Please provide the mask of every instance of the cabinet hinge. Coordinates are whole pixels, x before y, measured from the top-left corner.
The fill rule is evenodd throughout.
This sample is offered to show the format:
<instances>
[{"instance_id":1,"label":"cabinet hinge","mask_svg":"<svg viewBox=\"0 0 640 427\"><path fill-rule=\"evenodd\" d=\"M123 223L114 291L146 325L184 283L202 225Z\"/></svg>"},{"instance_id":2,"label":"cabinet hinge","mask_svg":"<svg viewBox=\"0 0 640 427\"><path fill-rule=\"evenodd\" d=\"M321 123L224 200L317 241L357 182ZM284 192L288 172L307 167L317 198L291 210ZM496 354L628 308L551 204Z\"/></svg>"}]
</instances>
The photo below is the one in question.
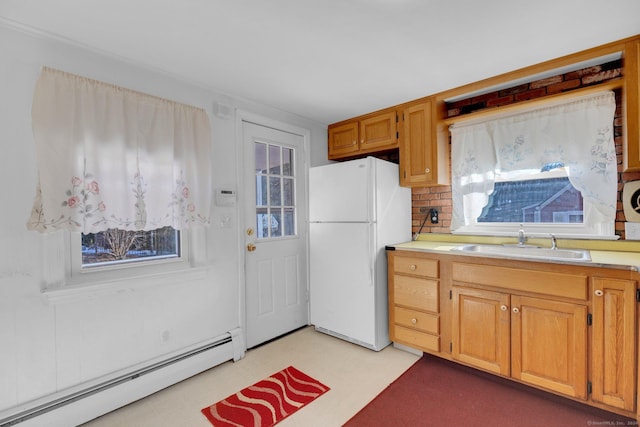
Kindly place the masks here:
<instances>
[{"instance_id":1,"label":"cabinet hinge","mask_svg":"<svg viewBox=\"0 0 640 427\"><path fill-rule=\"evenodd\" d=\"M592 325L592 315L593 314L589 313L587 315L587 325L590 326Z\"/></svg>"},{"instance_id":2,"label":"cabinet hinge","mask_svg":"<svg viewBox=\"0 0 640 427\"><path fill-rule=\"evenodd\" d=\"M396 132L396 139L399 139L399 132Z\"/></svg>"},{"instance_id":3,"label":"cabinet hinge","mask_svg":"<svg viewBox=\"0 0 640 427\"><path fill-rule=\"evenodd\" d=\"M452 300L452 290L449 290L449 299Z\"/></svg>"},{"instance_id":4,"label":"cabinet hinge","mask_svg":"<svg viewBox=\"0 0 640 427\"><path fill-rule=\"evenodd\" d=\"M639 302L640 302L640 289L637 289L636 292L636 301Z\"/></svg>"},{"instance_id":5,"label":"cabinet hinge","mask_svg":"<svg viewBox=\"0 0 640 427\"><path fill-rule=\"evenodd\" d=\"M451 354L452 351L452 342L450 342L449 350Z\"/></svg>"},{"instance_id":6,"label":"cabinet hinge","mask_svg":"<svg viewBox=\"0 0 640 427\"><path fill-rule=\"evenodd\" d=\"M589 380L587 383L587 393L590 394L592 393L592 384Z\"/></svg>"}]
</instances>

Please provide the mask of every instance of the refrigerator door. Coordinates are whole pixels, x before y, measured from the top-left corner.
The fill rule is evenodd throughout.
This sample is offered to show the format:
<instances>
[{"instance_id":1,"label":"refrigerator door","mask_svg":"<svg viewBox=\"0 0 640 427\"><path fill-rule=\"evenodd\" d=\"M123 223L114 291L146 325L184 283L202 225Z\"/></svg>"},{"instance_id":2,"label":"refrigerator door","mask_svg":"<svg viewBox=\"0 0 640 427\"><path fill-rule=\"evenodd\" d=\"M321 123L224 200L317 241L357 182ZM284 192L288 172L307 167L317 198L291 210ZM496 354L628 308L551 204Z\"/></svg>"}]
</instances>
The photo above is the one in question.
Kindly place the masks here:
<instances>
[{"instance_id":1,"label":"refrigerator door","mask_svg":"<svg viewBox=\"0 0 640 427\"><path fill-rule=\"evenodd\" d=\"M310 168L309 173L309 217L311 222L362 222L375 221L375 212L373 208L373 201L374 195L372 185L373 179L372 158L367 158Z\"/></svg>"},{"instance_id":2,"label":"refrigerator door","mask_svg":"<svg viewBox=\"0 0 640 427\"><path fill-rule=\"evenodd\" d=\"M378 234L377 235L379 248L384 248L385 245L394 244L411 240L411 189L406 187L399 187L399 169L398 165L378 159L373 159L375 165L374 170L374 174L375 204Z\"/></svg>"},{"instance_id":3,"label":"refrigerator door","mask_svg":"<svg viewBox=\"0 0 640 427\"><path fill-rule=\"evenodd\" d=\"M375 281L375 259L373 250L375 239L375 225L364 223L311 223L310 228L311 249L310 256L310 312L311 322L316 328L364 346L378 350L387 345L388 341L382 344L378 342L378 329L386 327L386 311L378 313L376 301L376 286L386 286L386 281L379 283ZM388 336L386 329L382 336Z\"/></svg>"}]
</instances>

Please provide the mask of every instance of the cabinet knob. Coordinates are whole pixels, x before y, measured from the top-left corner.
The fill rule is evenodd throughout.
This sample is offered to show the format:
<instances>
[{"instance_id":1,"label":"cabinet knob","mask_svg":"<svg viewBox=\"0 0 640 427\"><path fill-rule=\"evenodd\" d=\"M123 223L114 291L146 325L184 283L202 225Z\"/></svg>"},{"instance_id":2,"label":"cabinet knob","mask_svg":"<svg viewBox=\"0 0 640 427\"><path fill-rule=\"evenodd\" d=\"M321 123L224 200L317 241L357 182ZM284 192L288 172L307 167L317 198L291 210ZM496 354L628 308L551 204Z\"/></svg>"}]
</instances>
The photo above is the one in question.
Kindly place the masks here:
<instances>
[{"instance_id":1,"label":"cabinet knob","mask_svg":"<svg viewBox=\"0 0 640 427\"><path fill-rule=\"evenodd\" d=\"M425 171L426 174L430 173L430 168L426 168Z\"/></svg>"},{"instance_id":2,"label":"cabinet knob","mask_svg":"<svg viewBox=\"0 0 640 427\"><path fill-rule=\"evenodd\" d=\"M516 314L519 313L520 309L519 311L519 308L515 307L514 306L512 310L514 314L515 312Z\"/></svg>"},{"instance_id":3,"label":"cabinet knob","mask_svg":"<svg viewBox=\"0 0 640 427\"><path fill-rule=\"evenodd\" d=\"M601 290L599 289L594 291L595 295L599 297L604 295L604 292Z\"/></svg>"},{"instance_id":4,"label":"cabinet knob","mask_svg":"<svg viewBox=\"0 0 640 427\"><path fill-rule=\"evenodd\" d=\"M410 266L410 270L415 271L417 268L418 267L414 264L413 264L411 265Z\"/></svg>"},{"instance_id":5,"label":"cabinet knob","mask_svg":"<svg viewBox=\"0 0 640 427\"><path fill-rule=\"evenodd\" d=\"M500 306L501 311L507 311L508 309L509 308L505 305L501 305L501 308Z\"/></svg>"},{"instance_id":6,"label":"cabinet knob","mask_svg":"<svg viewBox=\"0 0 640 427\"><path fill-rule=\"evenodd\" d=\"M411 321L411 323L415 325L416 323L417 325L417 320L416 318L412 318Z\"/></svg>"}]
</instances>

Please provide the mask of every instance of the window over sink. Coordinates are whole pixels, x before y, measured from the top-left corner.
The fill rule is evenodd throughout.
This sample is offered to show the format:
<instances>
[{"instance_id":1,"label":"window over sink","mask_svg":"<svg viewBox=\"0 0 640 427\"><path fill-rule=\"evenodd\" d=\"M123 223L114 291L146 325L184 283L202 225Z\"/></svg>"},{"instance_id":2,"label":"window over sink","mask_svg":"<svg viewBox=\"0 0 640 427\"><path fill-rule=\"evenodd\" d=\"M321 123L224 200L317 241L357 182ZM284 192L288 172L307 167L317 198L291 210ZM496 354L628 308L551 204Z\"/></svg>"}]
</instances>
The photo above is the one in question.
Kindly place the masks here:
<instances>
[{"instance_id":1,"label":"window over sink","mask_svg":"<svg viewBox=\"0 0 640 427\"><path fill-rule=\"evenodd\" d=\"M596 93L545 107L486 121L452 125L452 189L453 209L452 232L466 234L514 235L523 223L528 235L546 236L552 233L561 236L615 239L615 222L617 187L617 165L613 134L613 121L615 110L615 99L612 92Z\"/></svg>"}]
</instances>

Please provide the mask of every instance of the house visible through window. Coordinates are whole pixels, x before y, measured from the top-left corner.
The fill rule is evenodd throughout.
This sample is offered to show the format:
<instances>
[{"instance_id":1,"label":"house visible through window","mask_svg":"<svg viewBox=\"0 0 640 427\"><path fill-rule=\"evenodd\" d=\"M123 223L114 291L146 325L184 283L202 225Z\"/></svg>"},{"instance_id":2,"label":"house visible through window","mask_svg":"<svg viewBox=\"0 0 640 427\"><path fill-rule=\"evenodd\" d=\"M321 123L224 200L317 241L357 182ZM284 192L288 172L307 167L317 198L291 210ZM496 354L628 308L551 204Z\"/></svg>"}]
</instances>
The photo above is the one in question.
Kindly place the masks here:
<instances>
[{"instance_id":1,"label":"house visible through window","mask_svg":"<svg viewBox=\"0 0 640 427\"><path fill-rule=\"evenodd\" d=\"M558 178L532 179L513 181L496 182L493 193L489 197L489 201L478 218L479 223L494 223L498 222L511 223L583 223L584 216L582 195L570 182L567 176Z\"/></svg>"},{"instance_id":2,"label":"house visible through window","mask_svg":"<svg viewBox=\"0 0 640 427\"><path fill-rule=\"evenodd\" d=\"M519 224L524 224L528 235L546 235L551 234L577 237L590 236L604 238L615 238L615 223L617 188L617 165L613 134L613 120L615 109L615 98L611 91L576 98L545 107L479 122L457 124L451 127L452 143L452 232L457 233L500 235L513 235L518 232Z\"/></svg>"},{"instance_id":3,"label":"house visible through window","mask_svg":"<svg viewBox=\"0 0 640 427\"><path fill-rule=\"evenodd\" d=\"M132 231L117 229L111 229L97 233L82 234L82 267L101 266L173 258L180 257L180 232L170 227L164 227L159 229L148 231Z\"/></svg>"}]
</instances>

